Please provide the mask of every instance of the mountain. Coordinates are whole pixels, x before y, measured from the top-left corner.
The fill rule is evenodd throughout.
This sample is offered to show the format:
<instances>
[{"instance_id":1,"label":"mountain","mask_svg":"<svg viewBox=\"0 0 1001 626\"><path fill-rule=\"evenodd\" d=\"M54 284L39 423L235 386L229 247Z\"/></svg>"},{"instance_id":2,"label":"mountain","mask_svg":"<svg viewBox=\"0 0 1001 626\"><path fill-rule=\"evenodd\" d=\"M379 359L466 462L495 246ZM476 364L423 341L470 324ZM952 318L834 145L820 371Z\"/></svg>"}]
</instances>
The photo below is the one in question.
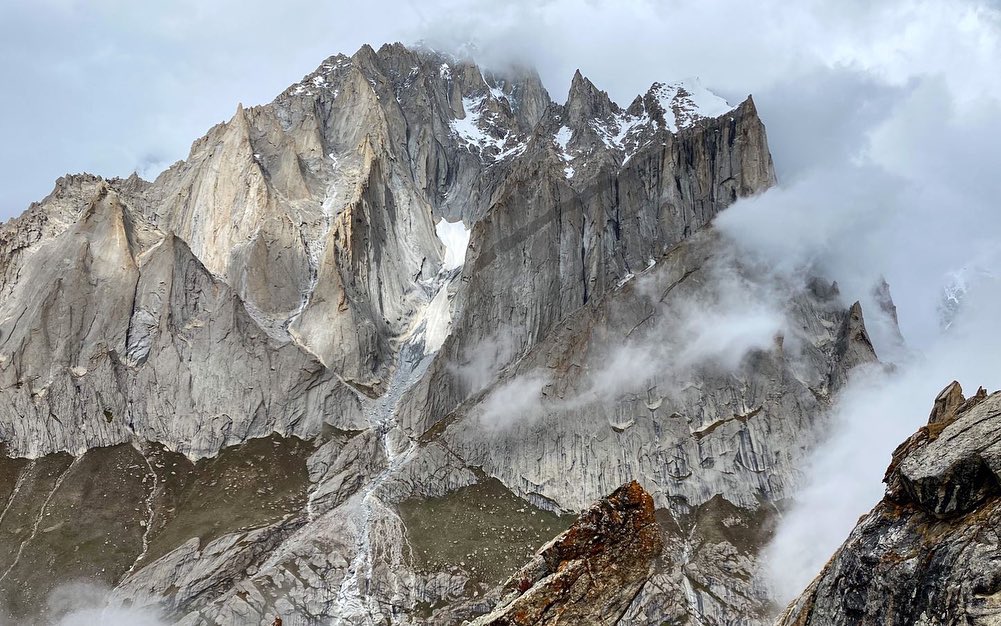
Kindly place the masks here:
<instances>
[{"instance_id":1,"label":"mountain","mask_svg":"<svg viewBox=\"0 0 1001 626\"><path fill-rule=\"evenodd\" d=\"M784 613L777 624L799 625L818 624L906 624L923 625L994 624L1001 620L1001 582L999 578L997 530L1001 517L1001 393L988 394L983 388L967 399L956 381L938 394L928 423L897 449L886 475L886 497L858 525L810 587Z\"/></svg>"},{"instance_id":2,"label":"mountain","mask_svg":"<svg viewBox=\"0 0 1001 626\"><path fill-rule=\"evenodd\" d=\"M758 550L767 542L776 513L797 488L804 458L822 435L831 398L857 364L877 361L860 309L819 276L775 294L764 289L763 269L712 228L712 218L738 199L763 192L776 183L765 130L751 97L734 107L696 83L655 84L624 109L578 72L564 104L552 101L534 70L516 67L489 70L442 52L393 44L332 57L265 106L243 108L193 143L190 155L151 181L78 175L61 178L49 196L0 229L0 606L15 619L57 620L60 612L43 601L55 588L82 578L107 585L110 605L153 610L177 624L284 623L449 624L505 610L504 582L583 510L635 479L649 492L658 544L626 605L595 588L595 599L622 623L764 624L777 612L759 575Z\"/></svg>"}]
</instances>

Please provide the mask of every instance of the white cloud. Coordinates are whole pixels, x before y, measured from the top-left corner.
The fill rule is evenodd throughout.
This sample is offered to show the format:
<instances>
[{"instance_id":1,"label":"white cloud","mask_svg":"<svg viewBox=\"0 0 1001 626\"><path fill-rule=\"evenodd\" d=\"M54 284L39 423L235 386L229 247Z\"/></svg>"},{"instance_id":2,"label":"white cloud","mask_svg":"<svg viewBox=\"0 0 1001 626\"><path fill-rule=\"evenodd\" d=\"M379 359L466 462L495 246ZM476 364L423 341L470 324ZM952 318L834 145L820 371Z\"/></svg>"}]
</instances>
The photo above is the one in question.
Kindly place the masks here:
<instances>
[{"instance_id":1,"label":"white cloud","mask_svg":"<svg viewBox=\"0 0 1001 626\"><path fill-rule=\"evenodd\" d=\"M778 600L789 601L805 588L847 536L859 517L880 499L883 493L882 477L894 449L927 420L936 394L952 380L960 381L969 397L981 384L997 390L1001 370L1001 335L996 330L997 319L1001 319L1001 283L995 280L975 292L950 330L936 339L925 351L892 372L870 369L858 372L840 397L832 415L832 433L827 443L816 452L808 469L810 481L797 497L794 506L781 519L776 538L766 552L769 572Z\"/></svg>"},{"instance_id":2,"label":"white cloud","mask_svg":"<svg viewBox=\"0 0 1001 626\"><path fill-rule=\"evenodd\" d=\"M1001 180L990 171L1001 157L1001 95L988 67L1001 39L996 10L964 3L949 11L933 3L894 3L892 13L903 20L882 43L845 50L839 58L853 57L850 69L814 71L812 87L827 98L782 101L777 96L796 92L787 84L778 84L756 100L768 121L780 172L783 156L801 156L777 189L735 204L716 223L744 252L787 276L809 270L837 280L847 302L860 298L879 355L898 364L892 372L860 371L835 401L828 441L816 451L807 470L807 484L781 523L769 551L772 578L779 600L789 600L811 580L856 523L882 496L881 478L894 448L925 421L936 393L955 378L971 393L981 384L994 390L1001 386L1001 346L995 327L1000 318L1001 214L997 209ZM890 284L909 351L897 351L869 287L883 275ZM959 275L970 279L957 316L947 329L941 316L945 290ZM818 106L817 134L831 150L812 153L812 118L802 104L812 101ZM797 114L790 123L769 113L768 104Z\"/></svg>"},{"instance_id":3,"label":"white cloud","mask_svg":"<svg viewBox=\"0 0 1001 626\"><path fill-rule=\"evenodd\" d=\"M547 381L541 373L532 373L527 375L519 376L502 383L492 390L479 406L479 419L482 426L489 430L504 430L516 423L533 421L538 418L543 408L542 396L543 388Z\"/></svg>"},{"instance_id":4,"label":"white cloud","mask_svg":"<svg viewBox=\"0 0 1001 626\"><path fill-rule=\"evenodd\" d=\"M651 325L628 336L611 338L608 344L591 346L585 375L575 393L564 398L547 398L544 393L547 385L553 382L548 372L530 370L507 380L490 391L476 410L480 423L489 430L505 430L515 425L530 424L548 412L570 410L589 405L610 405L628 393L645 389L652 379L668 387L681 388L701 371L736 372L751 352L774 348L776 338L787 333L786 317L780 307L785 301L774 285L751 283L738 273L730 258L717 258L707 270L706 289L699 291L697 298L678 299L662 304L652 286L652 275L637 277L637 291L656 312ZM493 344L487 344L487 353L493 352Z\"/></svg>"}]
</instances>

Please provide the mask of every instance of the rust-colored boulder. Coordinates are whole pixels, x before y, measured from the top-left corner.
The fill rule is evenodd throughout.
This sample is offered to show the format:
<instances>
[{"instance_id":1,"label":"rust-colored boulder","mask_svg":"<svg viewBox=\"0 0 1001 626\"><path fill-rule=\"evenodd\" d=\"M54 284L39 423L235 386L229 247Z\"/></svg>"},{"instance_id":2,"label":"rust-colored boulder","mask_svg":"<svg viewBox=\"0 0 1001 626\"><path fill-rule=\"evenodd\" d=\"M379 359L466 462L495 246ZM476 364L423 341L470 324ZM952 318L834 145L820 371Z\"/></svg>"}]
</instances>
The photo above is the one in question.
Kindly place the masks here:
<instances>
[{"instance_id":1,"label":"rust-colored boulder","mask_svg":"<svg viewBox=\"0 0 1001 626\"><path fill-rule=\"evenodd\" d=\"M654 516L653 498L635 480L616 489L611 495L596 502L566 531L540 549L533 559L505 584L502 597L494 611L473 621L474 626L516 626L570 624L614 624L650 576L653 562L663 549L661 533Z\"/></svg>"}]
</instances>

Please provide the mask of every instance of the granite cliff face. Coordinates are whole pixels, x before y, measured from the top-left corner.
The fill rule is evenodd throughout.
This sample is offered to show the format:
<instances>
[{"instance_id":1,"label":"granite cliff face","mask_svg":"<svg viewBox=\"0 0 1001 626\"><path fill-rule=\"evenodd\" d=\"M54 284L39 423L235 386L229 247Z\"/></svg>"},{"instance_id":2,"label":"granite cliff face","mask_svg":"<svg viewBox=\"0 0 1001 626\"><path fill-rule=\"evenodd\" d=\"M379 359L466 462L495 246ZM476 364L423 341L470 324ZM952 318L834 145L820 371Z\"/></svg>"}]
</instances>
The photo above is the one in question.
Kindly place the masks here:
<instances>
[{"instance_id":1,"label":"granite cliff face","mask_svg":"<svg viewBox=\"0 0 1001 626\"><path fill-rule=\"evenodd\" d=\"M819 279L761 299L763 273L710 227L713 217L737 200L776 183L765 132L751 98L734 107L696 84L659 84L623 109L578 72L564 104L553 102L533 70L487 70L447 54L395 44L330 58L267 105L244 109L194 143L189 156L151 181L77 175L60 179L51 195L0 230L0 610L45 622L59 616L39 602L64 581L86 577L107 585L110 604L155 610L170 624L268 624L280 613L287 624L437 624L495 620L562 584L535 570L523 575L533 591L513 600L494 591L578 513L606 494L613 510L584 516L607 533L609 546L625 540L593 515L619 515L616 503L641 502L643 577L628 567L618 592L584 585L572 616L591 606L609 623L761 624L777 612L756 572L777 504L794 493L802 460L824 430L824 410L853 365L876 360L860 310ZM533 561L565 573L603 555L555 555L560 538ZM736 336L724 331L734 310L756 324Z\"/></svg>"},{"instance_id":2,"label":"granite cliff face","mask_svg":"<svg viewBox=\"0 0 1001 626\"><path fill-rule=\"evenodd\" d=\"M982 388L967 400L957 382L952 383L937 397L928 423L897 449L886 475L886 497L858 525L814 582L782 615L778 624L891 624L898 625L964 624L987 625L1001 623L1001 586L998 533L1001 516L1001 430L1001 393L989 394Z\"/></svg>"}]
</instances>

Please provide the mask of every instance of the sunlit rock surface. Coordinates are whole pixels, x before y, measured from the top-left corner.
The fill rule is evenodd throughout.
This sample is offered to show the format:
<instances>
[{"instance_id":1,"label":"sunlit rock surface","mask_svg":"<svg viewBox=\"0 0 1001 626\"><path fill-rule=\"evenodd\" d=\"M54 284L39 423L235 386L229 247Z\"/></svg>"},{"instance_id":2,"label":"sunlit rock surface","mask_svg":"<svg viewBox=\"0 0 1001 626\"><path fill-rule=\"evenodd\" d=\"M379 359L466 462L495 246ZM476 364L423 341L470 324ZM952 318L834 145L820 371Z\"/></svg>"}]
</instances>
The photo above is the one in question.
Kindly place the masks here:
<instances>
[{"instance_id":1,"label":"sunlit rock surface","mask_svg":"<svg viewBox=\"0 0 1001 626\"><path fill-rule=\"evenodd\" d=\"M522 568L505 584L497 608L472 622L472 626L541 625L579 623L615 624L650 576L654 560L663 548L661 533L654 514L653 498L635 481L623 486L591 506L563 533L541 548L532 560Z\"/></svg>"}]
</instances>

